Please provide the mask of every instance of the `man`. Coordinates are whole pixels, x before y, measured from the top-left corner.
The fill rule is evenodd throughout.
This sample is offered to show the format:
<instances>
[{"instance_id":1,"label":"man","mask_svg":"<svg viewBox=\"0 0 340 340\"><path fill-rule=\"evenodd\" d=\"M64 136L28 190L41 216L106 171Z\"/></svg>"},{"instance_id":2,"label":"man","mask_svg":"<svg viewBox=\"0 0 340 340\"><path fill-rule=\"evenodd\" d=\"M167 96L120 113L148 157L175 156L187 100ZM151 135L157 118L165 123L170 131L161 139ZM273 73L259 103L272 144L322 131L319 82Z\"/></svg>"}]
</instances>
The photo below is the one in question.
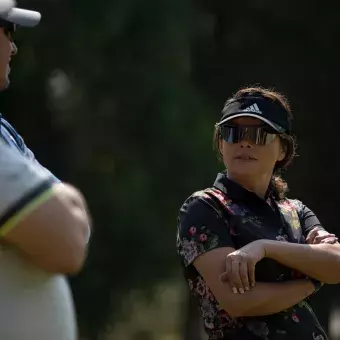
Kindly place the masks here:
<instances>
[{"instance_id":1,"label":"man","mask_svg":"<svg viewBox=\"0 0 340 340\"><path fill-rule=\"evenodd\" d=\"M79 191L70 185L62 183L36 161L33 154L26 146L23 140L9 123L0 116L0 339L13 340L77 340L75 314L71 294L64 275L77 273L82 267L86 254L86 250L90 232L90 223L84 199ZM9 83L10 64L11 57L18 51L12 39L16 26L36 26L40 20L40 13L17 8L0 13L0 90L5 89Z\"/></svg>"}]
</instances>

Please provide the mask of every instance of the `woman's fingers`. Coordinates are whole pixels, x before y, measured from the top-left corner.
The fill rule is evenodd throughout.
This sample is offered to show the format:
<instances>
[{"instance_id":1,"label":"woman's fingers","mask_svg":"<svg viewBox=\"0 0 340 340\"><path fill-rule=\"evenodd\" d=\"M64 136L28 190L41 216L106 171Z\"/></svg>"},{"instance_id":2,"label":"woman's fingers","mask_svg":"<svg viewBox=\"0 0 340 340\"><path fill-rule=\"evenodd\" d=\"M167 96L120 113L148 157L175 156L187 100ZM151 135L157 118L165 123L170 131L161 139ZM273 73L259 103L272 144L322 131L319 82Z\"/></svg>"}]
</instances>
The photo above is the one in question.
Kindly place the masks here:
<instances>
[{"instance_id":1,"label":"woman's fingers","mask_svg":"<svg viewBox=\"0 0 340 340\"><path fill-rule=\"evenodd\" d=\"M308 244L313 244L328 243L334 243L338 241L338 240L335 234L331 233L326 232L328 231L323 230L319 230L318 227L316 227L307 235L306 242ZM333 242L331 240L331 238L333 238Z\"/></svg>"},{"instance_id":2,"label":"woman's fingers","mask_svg":"<svg viewBox=\"0 0 340 340\"><path fill-rule=\"evenodd\" d=\"M242 289L242 282L240 276L240 263L238 260L234 259L232 259L232 269L230 274L229 281L231 285L233 293L237 294L240 289Z\"/></svg>"},{"instance_id":3,"label":"woman's fingers","mask_svg":"<svg viewBox=\"0 0 340 340\"><path fill-rule=\"evenodd\" d=\"M241 283L242 281L242 286L239 290L240 293L244 293L244 291L248 291L250 288L249 278L248 269L248 265L247 261L241 261L239 267L240 275Z\"/></svg>"},{"instance_id":4,"label":"woman's fingers","mask_svg":"<svg viewBox=\"0 0 340 340\"><path fill-rule=\"evenodd\" d=\"M220 279L223 282L229 282L229 279L231 271L232 266L231 262L231 258L229 257L227 257L226 261L226 265L225 272L221 274Z\"/></svg>"},{"instance_id":5,"label":"woman's fingers","mask_svg":"<svg viewBox=\"0 0 340 340\"><path fill-rule=\"evenodd\" d=\"M232 269L230 273L229 280L230 283L232 287L232 291L235 293L239 293L238 292L242 294L246 291L250 290L250 286L251 286L249 279L249 275L248 262L246 258L242 258L238 259L232 260Z\"/></svg>"},{"instance_id":6,"label":"woman's fingers","mask_svg":"<svg viewBox=\"0 0 340 340\"><path fill-rule=\"evenodd\" d=\"M250 285L252 287L256 286L255 285L255 265L251 262L249 263L248 264L248 273Z\"/></svg>"},{"instance_id":7,"label":"woman's fingers","mask_svg":"<svg viewBox=\"0 0 340 340\"><path fill-rule=\"evenodd\" d=\"M314 238L314 242L312 243L316 244L325 243L323 242L325 239L334 238L332 239L336 238L335 234L327 234L329 233L325 234L318 235Z\"/></svg>"},{"instance_id":8,"label":"woman's fingers","mask_svg":"<svg viewBox=\"0 0 340 340\"><path fill-rule=\"evenodd\" d=\"M220 279L223 282L229 282L231 289L235 294L239 293L243 293L249 290L255 286L255 265L257 261L257 257L253 259L253 257L247 253L243 251L238 250L228 255L226 261L226 268L225 272L221 274Z\"/></svg>"},{"instance_id":9,"label":"woman's fingers","mask_svg":"<svg viewBox=\"0 0 340 340\"><path fill-rule=\"evenodd\" d=\"M333 244L337 242L338 242L338 238L333 236L329 237L327 237L321 240L320 243Z\"/></svg>"},{"instance_id":10,"label":"woman's fingers","mask_svg":"<svg viewBox=\"0 0 340 340\"><path fill-rule=\"evenodd\" d=\"M306 243L309 244L313 244L317 235L318 235L318 229L317 227L315 228L311 231L308 234L306 238Z\"/></svg>"}]
</instances>

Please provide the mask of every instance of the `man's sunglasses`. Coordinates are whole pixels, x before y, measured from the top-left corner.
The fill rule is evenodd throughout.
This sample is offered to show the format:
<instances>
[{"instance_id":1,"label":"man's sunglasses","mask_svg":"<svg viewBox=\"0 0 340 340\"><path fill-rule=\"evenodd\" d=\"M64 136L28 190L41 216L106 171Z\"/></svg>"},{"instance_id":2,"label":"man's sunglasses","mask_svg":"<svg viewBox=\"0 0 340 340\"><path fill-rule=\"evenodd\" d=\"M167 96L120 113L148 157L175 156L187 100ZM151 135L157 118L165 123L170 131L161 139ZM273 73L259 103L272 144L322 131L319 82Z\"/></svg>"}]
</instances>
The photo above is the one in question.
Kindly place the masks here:
<instances>
[{"instance_id":1,"label":"man's sunglasses","mask_svg":"<svg viewBox=\"0 0 340 340\"><path fill-rule=\"evenodd\" d=\"M262 145L270 144L275 138L278 132L268 126L254 126L232 125L222 125L220 128L220 134L223 140L229 143L238 143L241 141L246 139L251 141L253 144Z\"/></svg>"},{"instance_id":2,"label":"man's sunglasses","mask_svg":"<svg viewBox=\"0 0 340 340\"><path fill-rule=\"evenodd\" d=\"M16 30L16 25L12 23L0 18L0 28L3 28L5 34L11 42L13 39L13 35Z\"/></svg>"}]
</instances>

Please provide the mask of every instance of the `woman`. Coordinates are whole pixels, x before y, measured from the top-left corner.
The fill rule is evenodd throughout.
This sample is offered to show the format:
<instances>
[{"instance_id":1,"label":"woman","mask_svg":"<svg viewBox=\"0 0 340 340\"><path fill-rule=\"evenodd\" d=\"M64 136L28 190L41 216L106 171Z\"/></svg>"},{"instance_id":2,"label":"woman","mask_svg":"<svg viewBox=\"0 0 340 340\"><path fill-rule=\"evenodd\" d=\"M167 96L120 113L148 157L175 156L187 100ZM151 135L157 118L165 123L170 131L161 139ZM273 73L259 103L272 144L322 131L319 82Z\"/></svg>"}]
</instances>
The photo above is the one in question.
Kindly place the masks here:
<instances>
[{"instance_id":1,"label":"woman","mask_svg":"<svg viewBox=\"0 0 340 340\"><path fill-rule=\"evenodd\" d=\"M181 208L178 222L177 247L191 292L197 298L208 339L265 339L269 340L284 339L309 339L326 340L327 336L306 300L322 286L321 282L331 284L340 283L340 246L335 235L325 231L316 216L300 201L286 198L287 185L278 174L289 165L295 154L295 141L292 135L292 114L287 100L280 93L256 87L242 89L226 102L220 122L215 125L214 141L217 151L225 166L226 170L218 175L213 187L195 193L186 200Z\"/></svg>"}]
</instances>

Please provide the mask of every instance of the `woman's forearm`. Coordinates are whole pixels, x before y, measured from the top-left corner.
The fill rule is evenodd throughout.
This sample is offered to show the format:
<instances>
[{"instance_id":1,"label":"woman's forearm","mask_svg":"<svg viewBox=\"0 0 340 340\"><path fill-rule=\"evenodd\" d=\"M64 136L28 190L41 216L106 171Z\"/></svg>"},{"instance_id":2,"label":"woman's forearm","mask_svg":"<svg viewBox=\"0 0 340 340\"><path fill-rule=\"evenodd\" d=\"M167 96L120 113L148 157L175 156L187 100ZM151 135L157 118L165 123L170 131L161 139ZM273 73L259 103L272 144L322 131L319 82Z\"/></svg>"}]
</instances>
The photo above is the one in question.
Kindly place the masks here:
<instances>
[{"instance_id":1,"label":"woman's forearm","mask_svg":"<svg viewBox=\"0 0 340 340\"><path fill-rule=\"evenodd\" d=\"M267 283L257 282L254 288L242 294L231 294L234 295L227 300L226 311L233 317L258 316L268 315L278 313L295 305L303 300L313 293L315 289L313 284L308 280L302 279L304 280L295 280L277 283ZM232 309L229 307L231 303L239 307Z\"/></svg>"},{"instance_id":2,"label":"woman's forearm","mask_svg":"<svg viewBox=\"0 0 340 340\"><path fill-rule=\"evenodd\" d=\"M273 259L286 266L299 271L306 275L319 280L325 283L332 284L340 283L340 244L327 244L307 245L276 241L267 241L266 239L265 244L266 257Z\"/></svg>"}]
</instances>

